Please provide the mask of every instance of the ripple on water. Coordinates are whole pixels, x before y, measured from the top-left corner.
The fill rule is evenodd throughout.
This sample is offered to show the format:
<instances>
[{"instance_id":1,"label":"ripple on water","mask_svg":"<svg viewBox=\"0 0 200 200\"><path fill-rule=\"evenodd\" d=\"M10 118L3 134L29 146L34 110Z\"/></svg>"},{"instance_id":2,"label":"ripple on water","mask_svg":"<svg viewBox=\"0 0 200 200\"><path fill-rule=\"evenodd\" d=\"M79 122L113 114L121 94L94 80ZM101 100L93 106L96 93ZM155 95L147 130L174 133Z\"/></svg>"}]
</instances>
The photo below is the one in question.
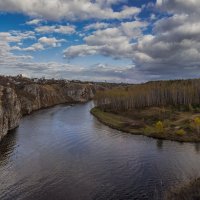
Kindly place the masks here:
<instances>
[{"instance_id":1,"label":"ripple on water","mask_svg":"<svg viewBox=\"0 0 200 200\"><path fill-rule=\"evenodd\" d=\"M58 106L36 112L31 115L24 118L21 123L19 128L12 133L5 137L0 146L0 199L5 200L9 199L30 200L34 199L41 200L45 199L92 200L111 199L115 200L126 199L160 199L167 189L181 182L200 175L200 156L199 152L200 148L199 144L188 144L166 141L157 140L150 138L123 133L105 126L99 122L89 113L92 103L85 104L77 105L71 107L65 106Z\"/></svg>"}]
</instances>

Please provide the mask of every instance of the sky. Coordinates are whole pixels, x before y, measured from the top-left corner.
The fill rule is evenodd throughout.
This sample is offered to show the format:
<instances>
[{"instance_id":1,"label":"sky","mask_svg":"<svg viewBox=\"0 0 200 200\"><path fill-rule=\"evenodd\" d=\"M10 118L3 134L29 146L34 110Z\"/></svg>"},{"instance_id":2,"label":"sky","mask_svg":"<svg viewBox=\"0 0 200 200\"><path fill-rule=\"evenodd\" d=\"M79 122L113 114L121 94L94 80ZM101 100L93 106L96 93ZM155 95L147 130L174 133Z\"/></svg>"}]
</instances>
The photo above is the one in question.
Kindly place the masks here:
<instances>
[{"instance_id":1,"label":"sky","mask_svg":"<svg viewBox=\"0 0 200 200\"><path fill-rule=\"evenodd\" d=\"M0 0L0 74L7 75L14 75L21 74L28 77L42 77L60 79L117 82L123 82L136 83L157 80L195 78L200 78L200 0L83 0Z\"/></svg>"}]
</instances>

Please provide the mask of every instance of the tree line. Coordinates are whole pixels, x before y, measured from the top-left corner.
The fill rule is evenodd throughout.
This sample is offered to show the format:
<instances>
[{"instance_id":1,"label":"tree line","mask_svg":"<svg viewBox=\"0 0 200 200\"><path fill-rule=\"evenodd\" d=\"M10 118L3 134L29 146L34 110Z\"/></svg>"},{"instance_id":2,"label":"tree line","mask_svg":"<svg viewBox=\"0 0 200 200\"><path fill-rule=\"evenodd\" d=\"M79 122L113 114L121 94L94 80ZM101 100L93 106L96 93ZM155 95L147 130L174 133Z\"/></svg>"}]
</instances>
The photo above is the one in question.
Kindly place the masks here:
<instances>
[{"instance_id":1,"label":"tree line","mask_svg":"<svg viewBox=\"0 0 200 200\"><path fill-rule=\"evenodd\" d=\"M183 106L200 106L200 79L193 79L191 80L186 80L164 81L158 81L150 82L123 87L124 86L113 88L108 90L102 91L97 92L94 100L96 105L104 110L120 111L121 110L125 111L127 110L138 109L147 107L151 107L158 106L156 107L167 106L176 106L174 107Z\"/></svg>"}]
</instances>

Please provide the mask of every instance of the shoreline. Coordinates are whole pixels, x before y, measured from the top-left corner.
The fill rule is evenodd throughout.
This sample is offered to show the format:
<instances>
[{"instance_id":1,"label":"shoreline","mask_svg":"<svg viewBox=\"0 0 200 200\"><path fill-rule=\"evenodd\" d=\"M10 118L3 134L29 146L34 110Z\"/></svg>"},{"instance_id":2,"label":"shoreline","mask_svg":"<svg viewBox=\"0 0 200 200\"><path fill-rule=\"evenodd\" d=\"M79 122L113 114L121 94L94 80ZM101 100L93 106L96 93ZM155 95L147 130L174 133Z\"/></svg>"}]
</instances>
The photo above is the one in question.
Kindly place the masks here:
<instances>
[{"instance_id":1,"label":"shoreline","mask_svg":"<svg viewBox=\"0 0 200 200\"><path fill-rule=\"evenodd\" d=\"M21 122L21 119L27 116L29 116L36 112L43 110L49 109L54 107L57 106L61 105L66 106L73 106L75 105L88 103L90 100L89 101L83 102L73 101L75 102L70 102L60 103L52 105L46 107L42 107L38 109L34 110L29 113L26 113L21 116L20 121L20 122L17 126L12 129L8 130L7 134L12 133L12 131L13 131L19 127ZM3 138L0 140L0 144L1 142Z\"/></svg>"},{"instance_id":2,"label":"shoreline","mask_svg":"<svg viewBox=\"0 0 200 200\"><path fill-rule=\"evenodd\" d=\"M115 129L123 132L126 133L137 135L141 135L149 137L156 139L166 140L180 142L199 143L200 141L200 137L196 137L192 135L191 137L187 135L187 136L178 135L172 134L168 134L167 132L163 133L158 133L154 132L150 133L146 133L144 130L144 128L139 128L131 127L129 123L127 123L127 121L131 121L131 119L127 117L109 112L105 112L96 107L95 107L91 109L90 112L93 116L103 124L113 129Z\"/></svg>"},{"instance_id":3,"label":"shoreline","mask_svg":"<svg viewBox=\"0 0 200 200\"><path fill-rule=\"evenodd\" d=\"M52 107L56 105L64 104L68 105L86 102L92 99L95 93L101 86L92 84L65 82L67 81L45 80L39 80L36 82L31 79L20 77L2 77L0 84L0 100L1 98L0 107L0 142L6 134L17 127L20 123L22 117L30 114L35 111L43 109Z\"/></svg>"},{"instance_id":4,"label":"shoreline","mask_svg":"<svg viewBox=\"0 0 200 200\"><path fill-rule=\"evenodd\" d=\"M163 199L168 200L190 200L199 199L200 197L200 178L197 178L193 180L186 183L182 186L175 188L171 188L173 189L166 193L166 197Z\"/></svg>"}]
</instances>

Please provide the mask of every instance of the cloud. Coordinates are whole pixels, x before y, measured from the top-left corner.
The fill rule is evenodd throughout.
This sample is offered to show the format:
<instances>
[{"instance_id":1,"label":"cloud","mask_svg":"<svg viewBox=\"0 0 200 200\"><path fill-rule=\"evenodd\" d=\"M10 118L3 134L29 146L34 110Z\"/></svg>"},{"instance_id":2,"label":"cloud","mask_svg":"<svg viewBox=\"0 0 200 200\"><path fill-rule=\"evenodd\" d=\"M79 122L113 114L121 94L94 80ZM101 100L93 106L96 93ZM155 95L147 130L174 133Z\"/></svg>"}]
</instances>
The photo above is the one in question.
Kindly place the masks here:
<instances>
[{"instance_id":1,"label":"cloud","mask_svg":"<svg viewBox=\"0 0 200 200\"><path fill-rule=\"evenodd\" d=\"M116 58L128 58L132 60L135 65L134 71L144 75L148 79L164 79L175 78L198 77L200 74L200 32L199 11L198 10L200 3L196 0L185 1L181 0L166 0L161 1L157 0L157 6L161 10L171 15L155 21L152 33L144 34L143 32L148 25L146 22L136 21L121 23L118 27L114 27L95 31L92 35L84 37L85 44L69 47L64 52L65 57L69 59L78 56L82 56L99 54Z\"/></svg>"},{"instance_id":2,"label":"cloud","mask_svg":"<svg viewBox=\"0 0 200 200\"><path fill-rule=\"evenodd\" d=\"M200 1L198 0L186 0L188 1L182 0L157 0L157 7L164 11L166 11L170 13L177 14L185 13L190 14L200 14Z\"/></svg>"},{"instance_id":3,"label":"cloud","mask_svg":"<svg viewBox=\"0 0 200 200\"><path fill-rule=\"evenodd\" d=\"M130 18L139 13L141 9L134 7L124 7L119 11L114 11L111 6L120 2L119 0L102 0L104 1L96 0L79 0L81 1L73 0L55 0L51 1L47 0L33 0L29 1L23 0L0 0L0 11L14 12L18 12L26 14L30 16L37 16L42 17L47 19L56 20L62 19L64 18L69 20L100 19L121 19Z\"/></svg>"},{"instance_id":4,"label":"cloud","mask_svg":"<svg viewBox=\"0 0 200 200\"><path fill-rule=\"evenodd\" d=\"M1 45L4 45L1 47L5 49L1 52L5 51L4 52L8 58L4 57L4 59L17 58L21 58L18 56L14 56L14 54L10 51L19 50L17 51L28 50L38 50L43 48L41 46L39 49L39 45L33 45L29 48L22 48L21 46L23 43L23 41L28 39L30 40L34 40L36 39L35 34L33 31L27 31L23 32L17 31L13 31L9 32L0 32L0 39Z\"/></svg>"},{"instance_id":5,"label":"cloud","mask_svg":"<svg viewBox=\"0 0 200 200\"><path fill-rule=\"evenodd\" d=\"M58 79L63 78L71 80L73 79L77 80L90 81L99 81L120 82L137 82L141 80L145 80L143 76L134 69L134 66L115 66L103 64L96 64L89 66L85 67L77 65L60 63L56 62L43 62L45 63L37 62L39 63L31 62L22 62L18 61L18 62L6 64L6 63L2 64L0 63L0 74L6 74L8 73L12 75L16 75L20 73L25 74L30 77L37 77L56 78Z\"/></svg>"},{"instance_id":6,"label":"cloud","mask_svg":"<svg viewBox=\"0 0 200 200\"><path fill-rule=\"evenodd\" d=\"M55 47L53 48L61 46L61 43L67 41L63 39L61 39L59 40L54 37L50 38L46 37L43 37L39 38L37 43L35 43L30 46L25 48L15 47L15 50L28 51L34 51L45 50L46 48Z\"/></svg>"},{"instance_id":7,"label":"cloud","mask_svg":"<svg viewBox=\"0 0 200 200\"><path fill-rule=\"evenodd\" d=\"M111 24L100 22L96 22L98 23L93 23L86 26L84 28L85 31L94 30L104 29L109 27Z\"/></svg>"},{"instance_id":8,"label":"cloud","mask_svg":"<svg viewBox=\"0 0 200 200\"><path fill-rule=\"evenodd\" d=\"M123 33L124 31L124 34L130 38L138 38L142 36L143 35L142 30L142 29L147 27L148 25L148 23L139 21L135 21L131 22L127 22L121 23L121 28L120 28Z\"/></svg>"},{"instance_id":9,"label":"cloud","mask_svg":"<svg viewBox=\"0 0 200 200\"><path fill-rule=\"evenodd\" d=\"M59 42L64 42L63 40L59 40L55 38L42 37L38 39L37 43L34 44L29 47L25 48L16 46L10 46L13 42L15 43L21 41L24 37L26 38L33 34L29 33L24 34L20 33L17 34L25 36L20 38L12 38L12 33L1 33L0 48L0 73L3 74L12 74L10 75L25 74L31 77L40 77L44 76L48 78L57 78L76 79L94 81L101 81L120 82L124 81L131 82L133 77L136 76L134 81L138 81L142 79L142 75L138 75L140 74L134 70L134 66L115 66L103 64L97 64L85 67L83 66L53 62L46 62L44 63L31 61L32 57L28 55L15 55L11 52L14 50L29 51L34 51L43 50L47 47L53 47L57 46ZM116 34L115 30L110 30L110 35L114 35ZM4 40L6 37L6 41Z\"/></svg>"},{"instance_id":10,"label":"cloud","mask_svg":"<svg viewBox=\"0 0 200 200\"><path fill-rule=\"evenodd\" d=\"M35 31L41 33L53 33L68 34L72 34L76 32L76 27L72 25L66 25L68 26L61 25L57 25L59 26L42 26L35 28Z\"/></svg>"},{"instance_id":11,"label":"cloud","mask_svg":"<svg viewBox=\"0 0 200 200\"><path fill-rule=\"evenodd\" d=\"M27 39L35 39L35 33L32 31L21 32L19 31L12 31L10 32L0 32L0 41L4 41L10 43L15 43L20 42Z\"/></svg>"},{"instance_id":12,"label":"cloud","mask_svg":"<svg viewBox=\"0 0 200 200\"><path fill-rule=\"evenodd\" d=\"M109 28L102 30L98 30L96 31L91 35L84 37L85 44L81 45L73 46L67 48L64 52L64 56L69 59L74 57L81 56L100 54L106 56L110 56L116 58L128 58L132 59L133 57L133 45L131 42L132 39L137 39L137 38L142 36L142 32L141 29L147 26L147 23L138 21L135 21L131 22L122 23L117 27Z\"/></svg>"},{"instance_id":13,"label":"cloud","mask_svg":"<svg viewBox=\"0 0 200 200\"><path fill-rule=\"evenodd\" d=\"M31 51L35 51L44 50L45 49L43 45L44 44L38 43L36 43L28 47L24 48L19 48L15 50Z\"/></svg>"},{"instance_id":14,"label":"cloud","mask_svg":"<svg viewBox=\"0 0 200 200\"><path fill-rule=\"evenodd\" d=\"M32 19L34 20L27 21L26 24L29 25L38 25L39 24L44 20L40 19Z\"/></svg>"},{"instance_id":15,"label":"cloud","mask_svg":"<svg viewBox=\"0 0 200 200\"><path fill-rule=\"evenodd\" d=\"M6 68L20 70L24 72L29 72L34 75L46 75L50 77L55 74L57 77L62 76L67 78L73 77L84 80L90 79L102 80L139 82L147 80L200 77L200 24L199 20L200 14L199 8L200 4L199 0L158 0L154 8L159 10L160 12L151 13L147 18L149 23L133 17L141 10L134 7L123 7L117 11L112 10L116 4L124 3L124 1L118 0L83 0L78 3L74 0L56 0L52 1L42 0L34 0L24 4L24 0L0 0L0 10L15 11L38 17L28 22L31 25L39 25L37 19L43 17L56 20L65 18L71 20L100 19L95 23L89 24L84 27L82 31L72 25L57 25L39 26L35 27L35 32L28 31L24 32L16 31L4 32L0 32L0 66L6 70ZM131 66L112 66L101 63L85 67L59 63L35 63L25 60L32 58L28 55L16 55L12 52L19 51L33 51L44 50L48 48L59 47L64 40L55 38L54 33L67 34L77 34L71 46L64 50L64 55L68 60L78 56L97 55L107 56L116 59L129 59L134 64ZM36 42L28 47L24 47L24 40L36 40ZM78 43L80 45L73 45L77 39L78 33L81 38ZM152 8L152 4L148 4L144 9ZM109 19L119 19L121 21L113 20L106 20ZM41 4L45 3L46 7ZM126 18L126 21L121 19ZM37 40L35 39L40 36Z\"/></svg>"},{"instance_id":16,"label":"cloud","mask_svg":"<svg viewBox=\"0 0 200 200\"><path fill-rule=\"evenodd\" d=\"M64 39L57 39L54 37L42 37L38 39L38 41L30 46L26 47L23 47L23 41L28 39L35 40L36 40L35 33L31 31L19 32L21 31L13 31L9 32L0 32L0 42L5 45L1 47L4 48L5 52L8 53L11 51L17 50L20 51L34 51L45 50L46 48L53 47L58 47L62 45L60 44L67 41ZM12 56L14 56L13 53Z\"/></svg>"},{"instance_id":17,"label":"cloud","mask_svg":"<svg viewBox=\"0 0 200 200\"><path fill-rule=\"evenodd\" d=\"M0 37L0 64L2 67L2 69L5 69L6 66L12 65L16 63L17 62L21 62L26 61L33 58L31 57L33 56L27 55L16 55L11 52L13 50L8 41L3 40L2 41Z\"/></svg>"},{"instance_id":18,"label":"cloud","mask_svg":"<svg viewBox=\"0 0 200 200\"><path fill-rule=\"evenodd\" d=\"M44 45L49 46L55 47L60 46L61 41L62 42L66 42L64 41L66 40L62 39L59 40L54 37L53 38L41 37L41 39L40 37L38 41L40 41L38 42Z\"/></svg>"},{"instance_id":19,"label":"cloud","mask_svg":"<svg viewBox=\"0 0 200 200\"><path fill-rule=\"evenodd\" d=\"M161 78L166 77L170 78L181 77L190 77L199 76L200 74L200 25L197 8L200 6L200 2L195 0L184 1L182 0L168 0L162 1L157 1L157 5L160 9L172 14L171 16L167 17L157 20L154 26L153 35L146 35L139 39L137 43L134 46L134 61L139 69L145 73L157 75L160 75Z\"/></svg>"}]
</instances>

